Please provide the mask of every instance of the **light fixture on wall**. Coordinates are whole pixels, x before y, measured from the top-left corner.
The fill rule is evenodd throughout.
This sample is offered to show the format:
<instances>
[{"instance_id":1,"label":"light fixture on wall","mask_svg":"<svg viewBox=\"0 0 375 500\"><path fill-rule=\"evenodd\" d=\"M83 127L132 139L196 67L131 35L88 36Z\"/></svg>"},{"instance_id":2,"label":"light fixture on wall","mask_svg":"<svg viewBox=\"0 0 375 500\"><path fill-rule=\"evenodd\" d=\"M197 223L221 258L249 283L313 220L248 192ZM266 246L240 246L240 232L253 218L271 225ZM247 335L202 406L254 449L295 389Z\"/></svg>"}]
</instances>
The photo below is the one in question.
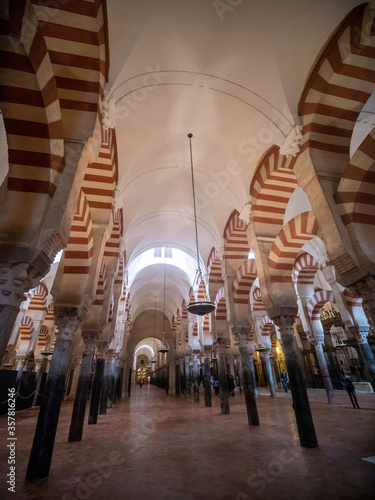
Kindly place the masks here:
<instances>
[{"instance_id":1,"label":"light fixture on wall","mask_svg":"<svg viewBox=\"0 0 375 500\"><path fill-rule=\"evenodd\" d=\"M192 150L192 140L193 135L190 133L188 134L190 149L191 177L192 181L193 201L194 213L195 235L196 242L197 260L197 267L195 283L199 284L199 278L203 279L202 272L200 268L199 251L198 238L197 219L196 210L195 189L194 182L193 159ZM188 311L192 314L203 316L212 312L215 308L215 303L207 300L204 301L190 302L187 306Z\"/></svg>"},{"instance_id":2,"label":"light fixture on wall","mask_svg":"<svg viewBox=\"0 0 375 500\"><path fill-rule=\"evenodd\" d=\"M154 339L153 346L153 358L151 359L151 363L156 363L157 361L155 356L156 348L156 339L155 335L156 329L156 295L155 298L154 315L154 332L153 341Z\"/></svg>"},{"instance_id":3,"label":"light fixture on wall","mask_svg":"<svg viewBox=\"0 0 375 500\"><path fill-rule=\"evenodd\" d=\"M158 352L163 353L165 353L169 351L168 342L167 344L165 329L165 311L166 291L166 267L164 262L163 273L163 284L164 282L163 291L164 302L163 309L163 326L162 343L161 347L158 350Z\"/></svg>"}]
</instances>

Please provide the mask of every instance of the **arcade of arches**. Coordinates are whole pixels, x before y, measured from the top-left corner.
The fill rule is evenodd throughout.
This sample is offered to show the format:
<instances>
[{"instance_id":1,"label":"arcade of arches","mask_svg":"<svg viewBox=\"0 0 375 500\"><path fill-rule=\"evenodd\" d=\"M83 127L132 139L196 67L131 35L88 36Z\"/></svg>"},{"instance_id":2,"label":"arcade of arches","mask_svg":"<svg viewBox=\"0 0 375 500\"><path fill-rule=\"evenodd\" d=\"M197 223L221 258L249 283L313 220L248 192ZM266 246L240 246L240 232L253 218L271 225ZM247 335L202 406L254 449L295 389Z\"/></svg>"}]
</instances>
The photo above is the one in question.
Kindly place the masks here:
<instances>
[{"instance_id":1,"label":"arcade of arches","mask_svg":"<svg viewBox=\"0 0 375 500\"><path fill-rule=\"evenodd\" d=\"M308 395L310 390L321 390L330 409L336 404L342 370L349 372L357 390L372 393L375 385L375 127L375 5L354 0L217 1L43 0L2 0L0 8L1 43L0 102L0 350L2 387L14 386L18 392L17 409L40 407L25 477L31 482L49 476L61 406L72 402L69 442L84 441L83 428L106 418L108 408L132 399L141 382L190 405L212 406L213 380L219 381L220 415L231 414L231 379L243 399L249 426L263 425L258 407L259 393L267 390L272 404L283 392L281 372L288 371L299 446L316 449L319 443ZM192 144L199 247L195 239L189 133L193 133ZM188 313L189 302L211 301L215 306L214 312L201 316ZM200 274L196 273L198 246Z\"/></svg>"}]
</instances>

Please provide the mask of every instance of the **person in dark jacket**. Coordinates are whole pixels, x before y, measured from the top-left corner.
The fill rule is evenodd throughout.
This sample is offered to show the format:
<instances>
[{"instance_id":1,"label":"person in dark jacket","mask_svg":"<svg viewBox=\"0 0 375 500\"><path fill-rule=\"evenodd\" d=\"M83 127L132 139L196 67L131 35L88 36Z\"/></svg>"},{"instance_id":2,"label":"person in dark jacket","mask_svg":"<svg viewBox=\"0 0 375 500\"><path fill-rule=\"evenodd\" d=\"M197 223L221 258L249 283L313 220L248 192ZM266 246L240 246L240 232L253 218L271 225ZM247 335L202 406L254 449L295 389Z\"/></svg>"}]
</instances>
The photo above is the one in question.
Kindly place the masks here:
<instances>
[{"instance_id":1,"label":"person in dark jacket","mask_svg":"<svg viewBox=\"0 0 375 500\"><path fill-rule=\"evenodd\" d=\"M356 395L355 388L348 373L346 373L344 369L342 369L341 374L341 383L346 390L349 396L352 403L354 409L358 408L359 409L360 408L357 401Z\"/></svg>"}]
</instances>

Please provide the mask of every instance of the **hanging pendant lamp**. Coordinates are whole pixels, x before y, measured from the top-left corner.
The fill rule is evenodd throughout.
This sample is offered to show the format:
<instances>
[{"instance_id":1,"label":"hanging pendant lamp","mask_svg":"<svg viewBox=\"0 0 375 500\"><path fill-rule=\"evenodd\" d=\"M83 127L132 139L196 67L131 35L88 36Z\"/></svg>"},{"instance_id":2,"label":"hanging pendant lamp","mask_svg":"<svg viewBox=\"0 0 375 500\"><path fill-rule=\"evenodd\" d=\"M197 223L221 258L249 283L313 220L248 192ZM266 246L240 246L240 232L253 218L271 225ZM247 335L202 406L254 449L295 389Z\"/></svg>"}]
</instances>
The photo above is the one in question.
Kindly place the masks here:
<instances>
[{"instance_id":1,"label":"hanging pendant lamp","mask_svg":"<svg viewBox=\"0 0 375 500\"><path fill-rule=\"evenodd\" d=\"M162 341L162 345L158 351L158 352L163 353L169 352L169 348L166 340L165 325L165 311L166 291L166 271L165 264L164 262L163 275L164 273L164 278L163 280L164 284L163 291L164 296L163 317L163 330Z\"/></svg>"},{"instance_id":2,"label":"hanging pendant lamp","mask_svg":"<svg viewBox=\"0 0 375 500\"><path fill-rule=\"evenodd\" d=\"M156 326L156 295L155 297L154 315L154 334L153 338L154 342L153 341L154 347L153 351L154 353L152 360L151 358L151 363L156 363L157 361L155 357L156 347L156 340L155 336Z\"/></svg>"},{"instance_id":3,"label":"hanging pendant lamp","mask_svg":"<svg viewBox=\"0 0 375 500\"><path fill-rule=\"evenodd\" d=\"M192 177L193 204L194 210L195 237L196 241L197 261L197 265L196 278L195 282L198 283L199 281L199 277L203 280L202 273L200 266L199 256L198 233L197 227L196 204L195 195L194 176L193 167L192 144L192 140L193 135L190 133L188 134L190 149L191 177ZM215 308L214 302L206 301L200 301L196 302L190 302L187 306L188 311L192 314L203 316L212 312Z\"/></svg>"}]
</instances>

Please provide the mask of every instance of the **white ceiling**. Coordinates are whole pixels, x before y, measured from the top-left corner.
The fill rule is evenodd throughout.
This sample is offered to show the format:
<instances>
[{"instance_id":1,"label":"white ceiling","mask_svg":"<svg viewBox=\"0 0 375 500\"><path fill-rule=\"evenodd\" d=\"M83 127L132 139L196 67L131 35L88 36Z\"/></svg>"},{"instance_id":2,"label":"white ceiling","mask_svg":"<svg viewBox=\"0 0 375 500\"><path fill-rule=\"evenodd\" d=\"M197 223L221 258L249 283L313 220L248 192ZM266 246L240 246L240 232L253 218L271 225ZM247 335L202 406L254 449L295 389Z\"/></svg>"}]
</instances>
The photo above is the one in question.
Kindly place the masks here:
<instances>
[{"instance_id":1,"label":"white ceiling","mask_svg":"<svg viewBox=\"0 0 375 500\"><path fill-rule=\"evenodd\" d=\"M297 106L307 76L320 50L335 27L354 6L362 2L351 0L252 0L216 2L212 0L107 0L109 25L110 55L110 78L106 88L113 123L116 127L119 163L120 205L124 206L124 235L128 260L144 249L159 245L178 247L195 256L188 132L193 133L193 156L198 209L199 249L205 263L212 247L221 248L224 227L234 208L240 211L249 200L249 186L259 158L273 144L281 145L292 127L298 123ZM132 311L138 313L150 308L153 297L161 292L163 284L160 271L152 266L143 271L132 287ZM177 268L170 269L170 279L175 282L172 305L182 302L183 294L190 287L181 285L182 275ZM172 306L167 311L171 320Z\"/></svg>"}]
</instances>

